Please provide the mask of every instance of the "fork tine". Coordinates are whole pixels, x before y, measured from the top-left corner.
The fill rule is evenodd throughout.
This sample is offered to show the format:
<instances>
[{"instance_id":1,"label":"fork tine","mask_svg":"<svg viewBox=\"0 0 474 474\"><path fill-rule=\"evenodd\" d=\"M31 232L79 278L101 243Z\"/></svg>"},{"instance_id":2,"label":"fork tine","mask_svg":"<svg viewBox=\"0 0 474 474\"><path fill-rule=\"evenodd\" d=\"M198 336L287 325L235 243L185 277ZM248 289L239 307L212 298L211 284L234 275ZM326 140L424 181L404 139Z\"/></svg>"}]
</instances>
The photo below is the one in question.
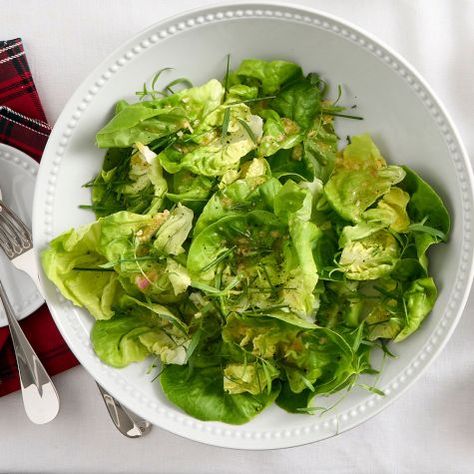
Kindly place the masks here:
<instances>
[{"instance_id":1,"label":"fork tine","mask_svg":"<svg viewBox=\"0 0 474 474\"><path fill-rule=\"evenodd\" d=\"M5 232L1 226L0 227L0 246L5 253L6 253L9 258L13 258L15 251L14 247L11 242L8 236Z\"/></svg>"},{"instance_id":2,"label":"fork tine","mask_svg":"<svg viewBox=\"0 0 474 474\"><path fill-rule=\"evenodd\" d=\"M19 229L14 226L6 217L5 214L0 211L0 225L6 238L11 239L9 240L14 240L21 244L20 233Z\"/></svg>"},{"instance_id":3,"label":"fork tine","mask_svg":"<svg viewBox=\"0 0 474 474\"><path fill-rule=\"evenodd\" d=\"M15 234L18 234L28 240L31 240L31 235L30 231L17 215L15 214L13 210L6 205L1 199L0 201L0 215L4 218L7 223L12 229Z\"/></svg>"},{"instance_id":4,"label":"fork tine","mask_svg":"<svg viewBox=\"0 0 474 474\"><path fill-rule=\"evenodd\" d=\"M32 246L32 238L29 230L18 217L4 202L0 200L0 246L10 259L22 254L24 251L29 250Z\"/></svg>"}]
</instances>

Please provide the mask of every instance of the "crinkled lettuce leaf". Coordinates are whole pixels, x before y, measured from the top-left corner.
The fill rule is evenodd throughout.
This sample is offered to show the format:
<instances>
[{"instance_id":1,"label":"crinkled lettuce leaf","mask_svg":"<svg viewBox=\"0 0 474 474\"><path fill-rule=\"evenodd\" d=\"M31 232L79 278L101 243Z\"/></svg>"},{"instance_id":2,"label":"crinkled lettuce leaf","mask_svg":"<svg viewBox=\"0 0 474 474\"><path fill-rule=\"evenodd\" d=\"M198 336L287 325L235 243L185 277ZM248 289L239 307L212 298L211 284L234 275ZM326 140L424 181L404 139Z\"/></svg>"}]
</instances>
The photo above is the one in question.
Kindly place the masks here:
<instances>
[{"instance_id":1,"label":"crinkled lettuce leaf","mask_svg":"<svg viewBox=\"0 0 474 474\"><path fill-rule=\"evenodd\" d=\"M160 162L167 172L174 174L182 170L187 170L198 175L211 176L221 176L226 172L239 167L241 159L257 147L257 141L261 135L262 125L262 119L256 115L252 115L249 107L242 103L233 106L225 105L213 111L195 131L191 136L187 137L185 141L177 141L170 147L162 151L159 155ZM227 126L225 131L223 124L227 120Z\"/></svg>"},{"instance_id":2,"label":"crinkled lettuce leaf","mask_svg":"<svg viewBox=\"0 0 474 474\"><path fill-rule=\"evenodd\" d=\"M114 314L113 305L119 295L124 291L135 296L144 294L156 300L165 302L173 300L174 296L182 295L190 282L185 266L171 259L160 261L154 252L164 256L175 256L185 251L182 246L190 230L193 216L191 210L179 205L173 212L151 215L141 215L123 211L99 219L93 223L75 230L68 231L51 242L50 246L42 253L42 263L48 278L56 284L64 296L75 304L84 307L97 319L109 319Z\"/></svg>"},{"instance_id":3,"label":"crinkled lettuce leaf","mask_svg":"<svg viewBox=\"0 0 474 474\"><path fill-rule=\"evenodd\" d=\"M314 177L325 183L331 174L334 168L336 160L338 148L338 138L334 129L332 116L322 115L321 117L317 117L312 126L306 134L302 144L303 150L302 157L303 161L307 162L313 171Z\"/></svg>"},{"instance_id":4,"label":"crinkled lettuce leaf","mask_svg":"<svg viewBox=\"0 0 474 474\"><path fill-rule=\"evenodd\" d=\"M163 363L172 364L184 364L186 360L186 350L190 342L185 324L168 309L160 305L144 303L134 298L125 295L119 303L121 314L107 321L96 321L91 332L91 339L95 352L102 361L114 367L123 367L133 362L141 361L151 354L158 355Z\"/></svg>"},{"instance_id":5,"label":"crinkled lettuce leaf","mask_svg":"<svg viewBox=\"0 0 474 474\"><path fill-rule=\"evenodd\" d=\"M366 221L373 223L379 223L389 228L393 231L398 233L407 231L410 224L410 219L406 211L406 207L410 199L409 194L397 187L392 187L378 202L376 207L368 209L363 214L362 218Z\"/></svg>"},{"instance_id":6,"label":"crinkled lettuce leaf","mask_svg":"<svg viewBox=\"0 0 474 474\"><path fill-rule=\"evenodd\" d=\"M210 197L215 182L214 178L200 175L196 175L186 170L184 170L172 175L171 179L172 185L166 194L166 198L172 202L177 204L180 203L196 212L202 209Z\"/></svg>"},{"instance_id":7,"label":"crinkled lettuce leaf","mask_svg":"<svg viewBox=\"0 0 474 474\"><path fill-rule=\"evenodd\" d=\"M99 250L101 239L102 222L100 220L76 230L72 229L59 236L52 241L47 249L43 251L41 255L42 265L46 275L58 288L63 296L75 304L88 310L95 319L109 319L114 313L112 307L115 299L120 292L117 276L114 272L104 271L99 267L108 261ZM89 270L80 270L85 268Z\"/></svg>"},{"instance_id":8,"label":"crinkled lettuce leaf","mask_svg":"<svg viewBox=\"0 0 474 474\"><path fill-rule=\"evenodd\" d=\"M275 197L274 202L274 211L277 216L285 222L289 222L295 219L298 219L304 221L309 221L311 217L312 205L312 196L309 190L301 187L291 180L288 180L278 192Z\"/></svg>"},{"instance_id":9,"label":"crinkled lettuce leaf","mask_svg":"<svg viewBox=\"0 0 474 474\"><path fill-rule=\"evenodd\" d=\"M122 104L117 113L107 125L98 132L96 138L99 148L106 148L115 147L120 148L132 146L135 142L140 142L146 145L154 140L193 126L195 121L199 121L210 112L221 104L224 94L223 85L218 81L213 79L202 86L186 89L163 99L139 102L131 105Z\"/></svg>"},{"instance_id":10,"label":"crinkled lettuce leaf","mask_svg":"<svg viewBox=\"0 0 474 474\"><path fill-rule=\"evenodd\" d=\"M267 162L263 159L255 159L250 162L248 167L240 174L238 179L227 185L225 185L211 197L205 206L194 227L194 236L211 224L228 214L244 213L254 209L273 210L273 202L275 197L282 185L278 180L270 177Z\"/></svg>"},{"instance_id":11,"label":"crinkled lettuce leaf","mask_svg":"<svg viewBox=\"0 0 474 474\"><path fill-rule=\"evenodd\" d=\"M400 255L400 249L397 241L392 234L384 230L380 230L359 240L351 240L343 247L339 262L339 266L347 278L353 280L372 280L380 278L389 274L395 267Z\"/></svg>"},{"instance_id":12,"label":"crinkled lettuce leaf","mask_svg":"<svg viewBox=\"0 0 474 474\"><path fill-rule=\"evenodd\" d=\"M413 281L408 289L403 295L407 312L406 319L406 323L401 331L396 336L395 341L399 342L405 339L415 331L417 330L422 322L431 311L434 306L437 296L437 289L433 279L431 278L424 278Z\"/></svg>"},{"instance_id":13,"label":"crinkled lettuce leaf","mask_svg":"<svg viewBox=\"0 0 474 474\"><path fill-rule=\"evenodd\" d=\"M451 226L449 213L441 198L433 189L433 188L412 170L404 165L406 176L400 186L403 189L411 196L407 208L411 220L414 224L410 228L415 235L415 242L418 258L423 268L428 269L428 264L426 253L431 245L447 240Z\"/></svg>"},{"instance_id":14,"label":"crinkled lettuce leaf","mask_svg":"<svg viewBox=\"0 0 474 474\"><path fill-rule=\"evenodd\" d=\"M188 269L193 277L204 282L208 282L214 279L216 268L213 264L221 255L226 254L228 260L233 262L249 260L263 248L268 251L276 240L282 237L283 225L273 213L261 210L257 210L241 215L230 214L209 225L194 237L189 250L187 264Z\"/></svg>"},{"instance_id":15,"label":"crinkled lettuce leaf","mask_svg":"<svg viewBox=\"0 0 474 474\"><path fill-rule=\"evenodd\" d=\"M313 84L310 78L302 78L281 89L277 96L271 103L271 107L275 110L282 116L292 120L298 124L303 130L307 130L312 126L315 119L320 113L321 109L321 92L319 88Z\"/></svg>"},{"instance_id":16,"label":"crinkled lettuce leaf","mask_svg":"<svg viewBox=\"0 0 474 474\"><path fill-rule=\"evenodd\" d=\"M245 363L237 363L233 362L225 366L223 375L224 391L231 394L249 393L253 395L258 395L264 392L272 390L273 381L279 376L279 372L272 364L266 363L251 362Z\"/></svg>"},{"instance_id":17,"label":"crinkled lettuce leaf","mask_svg":"<svg viewBox=\"0 0 474 474\"><path fill-rule=\"evenodd\" d=\"M344 150L341 158L336 161L335 167L328 181L323 188L327 200L337 213L346 220L357 223L362 219L362 213L379 198L388 192L392 186L402 181L405 176L405 172L401 167L393 165L388 166L368 134L352 137L352 142Z\"/></svg>"},{"instance_id":18,"label":"crinkled lettuce leaf","mask_svg":"<svg viewBox=\"0 0 474 474\"><path fill-rule=\"evenodd\" d=\"M303 134L298 124L289 118L280 116L275 110L268 109L261 112L261 115L265 120L263 127L263 135L258 148L258 153L260 156L269 157L273 155L278 151L292 149L298 145L303 139Z\"/></svg>"},{"instance_id":19,"label":"crinkled lettuce leaf","mask_svg":"<svg viewBox=\"0 0 474 474\"><path fill-rule=\"evenodd\" d=\"M256 59L246 59L241 62L239 67L230 75L230 85L241 84L258 87L262 95L268 95L276 93L283 85L291 80L302 77L302 70L297 64L286 61L277 60L275 61L267 61Z\"/></svg>"},{"instance_id":20,"label":"crinkled lettuce leaf","mask_svg":"<svg viewBox=\"0 0 474 474\"><path fill-rule=\"evenodd\" d=\"M170 212L167 218L157 231L153 244L155 250L162 254L169 255L178 255L184 252L183 244L188 237L192 227L192 223L194 214L192 210L180 204L178 204L176 208Z\"/></svg>"}]
</instances>

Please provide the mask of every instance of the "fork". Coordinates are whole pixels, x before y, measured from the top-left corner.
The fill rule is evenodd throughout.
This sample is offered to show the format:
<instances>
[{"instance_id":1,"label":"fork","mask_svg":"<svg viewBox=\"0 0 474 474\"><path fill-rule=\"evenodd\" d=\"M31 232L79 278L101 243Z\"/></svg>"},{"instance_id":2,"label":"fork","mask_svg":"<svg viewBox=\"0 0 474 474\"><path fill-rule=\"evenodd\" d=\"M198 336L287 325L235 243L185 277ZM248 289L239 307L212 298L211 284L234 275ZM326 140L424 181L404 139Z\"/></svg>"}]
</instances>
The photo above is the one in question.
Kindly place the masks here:
<instances>
[{"instance_id":1,"label":"fork","mask_svg":"<svg viewBox=\"0 0 474 474\"><path fill-rule=\"evenodd\" d=\"M24 393L37 392L41 400L44 388L41 383L45 382L50 401L49 405L53 406L52 399L55 393L57 409L54 417L52 407L50 414L52 418L40 422L45 423L53 419L59 410L59 398L52 382L25 336L14 315L6 294L0 281L0 294L9 324L18 364L25 410L32 421L34 417L34 408L30 402L31 396L26 397ZM1 199L1 189L0 192L0 246L7 256L16 267L26 272L34 281L40 293L41 287L39 280L39 274L33 249L32 237L28 228L21 220ZM102 387L97 384L102 397L113 423L122 434L130 438L138 438L148 433L151 429L151 424L147 421L140 418L123 406ZM37 394L34 399L39 399Z\"/></svg>"},{"instance_id":2,"label":"fork","mask_svg":"<svg viewBox=\"0 0 474 474\"><path fill-rule=\"evenodd\" d=\"M37 424L42 424L52 421L58 413L60 405L59 398L56 388L18 323L4 287L0 280L0 300L6 315L13 343L20 379L21 391L26 414L31 421ZM32 249L32 241L27 228L19 221L13 220L0 199L0 246L9 258L14 254Z\"/></svg>"}]
</instances>

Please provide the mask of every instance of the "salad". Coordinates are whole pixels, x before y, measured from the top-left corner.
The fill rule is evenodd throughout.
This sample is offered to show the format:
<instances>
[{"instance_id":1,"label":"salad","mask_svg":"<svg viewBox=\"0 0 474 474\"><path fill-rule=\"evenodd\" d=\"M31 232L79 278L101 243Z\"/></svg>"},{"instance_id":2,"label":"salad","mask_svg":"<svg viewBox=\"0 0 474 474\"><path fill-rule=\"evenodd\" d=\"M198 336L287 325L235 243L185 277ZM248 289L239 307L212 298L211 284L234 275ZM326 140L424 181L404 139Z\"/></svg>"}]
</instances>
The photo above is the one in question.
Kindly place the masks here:
<instances>
[{"instance_id":1,"label":"salad","mask_svg":"<svg viewBox=\"0 0 474 474\"><path fill-rule=\"evenodd\" d=\"M359 382L359 375L377 373L370 363L371 352L379 349L390 355L388 341L401 342L414 333L433 308L438 292L429 270L428 251L433 244L446 241L450 227L449 213L437 193L413 169L387 163L369 134L348 137L346 146L339 145L333 118L355 118L327 94L328 85L315 73L304 75L300 66L291 62L247 59L231 72L228 65L224 80L213 79L197 88L182 78L157 91L158 76L139 93L141 100L135 103L118 102L112 120L97 133L97 146L107 150L101 171L86 186L91 188L92 203L83 207L93 210L97 219L89 224L56 237L41 255L45 273L67 299L89 311L95 320L91 335L92 346L103 363L119 368L150 357L166 398L196 419L238 424L247 422L273 403L292 413L312 413L318 410L313 400L358 386L382 395L377 387Z\"/></svg>"}]
</instances>

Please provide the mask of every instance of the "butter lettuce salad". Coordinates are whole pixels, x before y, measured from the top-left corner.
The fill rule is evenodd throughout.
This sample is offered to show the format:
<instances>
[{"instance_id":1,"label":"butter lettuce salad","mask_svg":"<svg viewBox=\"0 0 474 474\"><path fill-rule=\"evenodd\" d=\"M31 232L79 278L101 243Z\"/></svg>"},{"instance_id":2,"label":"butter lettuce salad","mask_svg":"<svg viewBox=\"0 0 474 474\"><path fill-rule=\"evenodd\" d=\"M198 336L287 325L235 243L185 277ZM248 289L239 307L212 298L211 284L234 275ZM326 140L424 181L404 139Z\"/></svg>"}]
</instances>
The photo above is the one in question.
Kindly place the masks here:
<instances>
[{"instance_id":1,"label":"butter lettuce salad","mask_svg":"<svg viewBox=\"0 0 474 474\"><path fill-rule=\"evenodd\" d=\"M411 168L387 163L369 134L347 137L347 144L337 136L333 120L359 119L327 96L327 84L317 73L304 74L300 66L290 62L247 59L223 77L195 87L183 78L157 89L167 71L144 87L136 104L120 101L110 122L97 133L97 146L107 149L101 170L86 186L91 189L91 204L84 205L97 216L90 224L57 236L42 254L43 269L65 298L88 311L95 320L90 339L99 359L117 369L148 358L167 399L195 418L243 425L273 403L292 413L314 413L324 402L321 398L358 387L381 394L380 390L359 380L360 375L377 373L369 359L374 350L389 352L388 342L400 343L417 330L436 304L437 288L429 267L429 247L447 240L451 219L438 193Z\"/></svg>"}]
</instances>

